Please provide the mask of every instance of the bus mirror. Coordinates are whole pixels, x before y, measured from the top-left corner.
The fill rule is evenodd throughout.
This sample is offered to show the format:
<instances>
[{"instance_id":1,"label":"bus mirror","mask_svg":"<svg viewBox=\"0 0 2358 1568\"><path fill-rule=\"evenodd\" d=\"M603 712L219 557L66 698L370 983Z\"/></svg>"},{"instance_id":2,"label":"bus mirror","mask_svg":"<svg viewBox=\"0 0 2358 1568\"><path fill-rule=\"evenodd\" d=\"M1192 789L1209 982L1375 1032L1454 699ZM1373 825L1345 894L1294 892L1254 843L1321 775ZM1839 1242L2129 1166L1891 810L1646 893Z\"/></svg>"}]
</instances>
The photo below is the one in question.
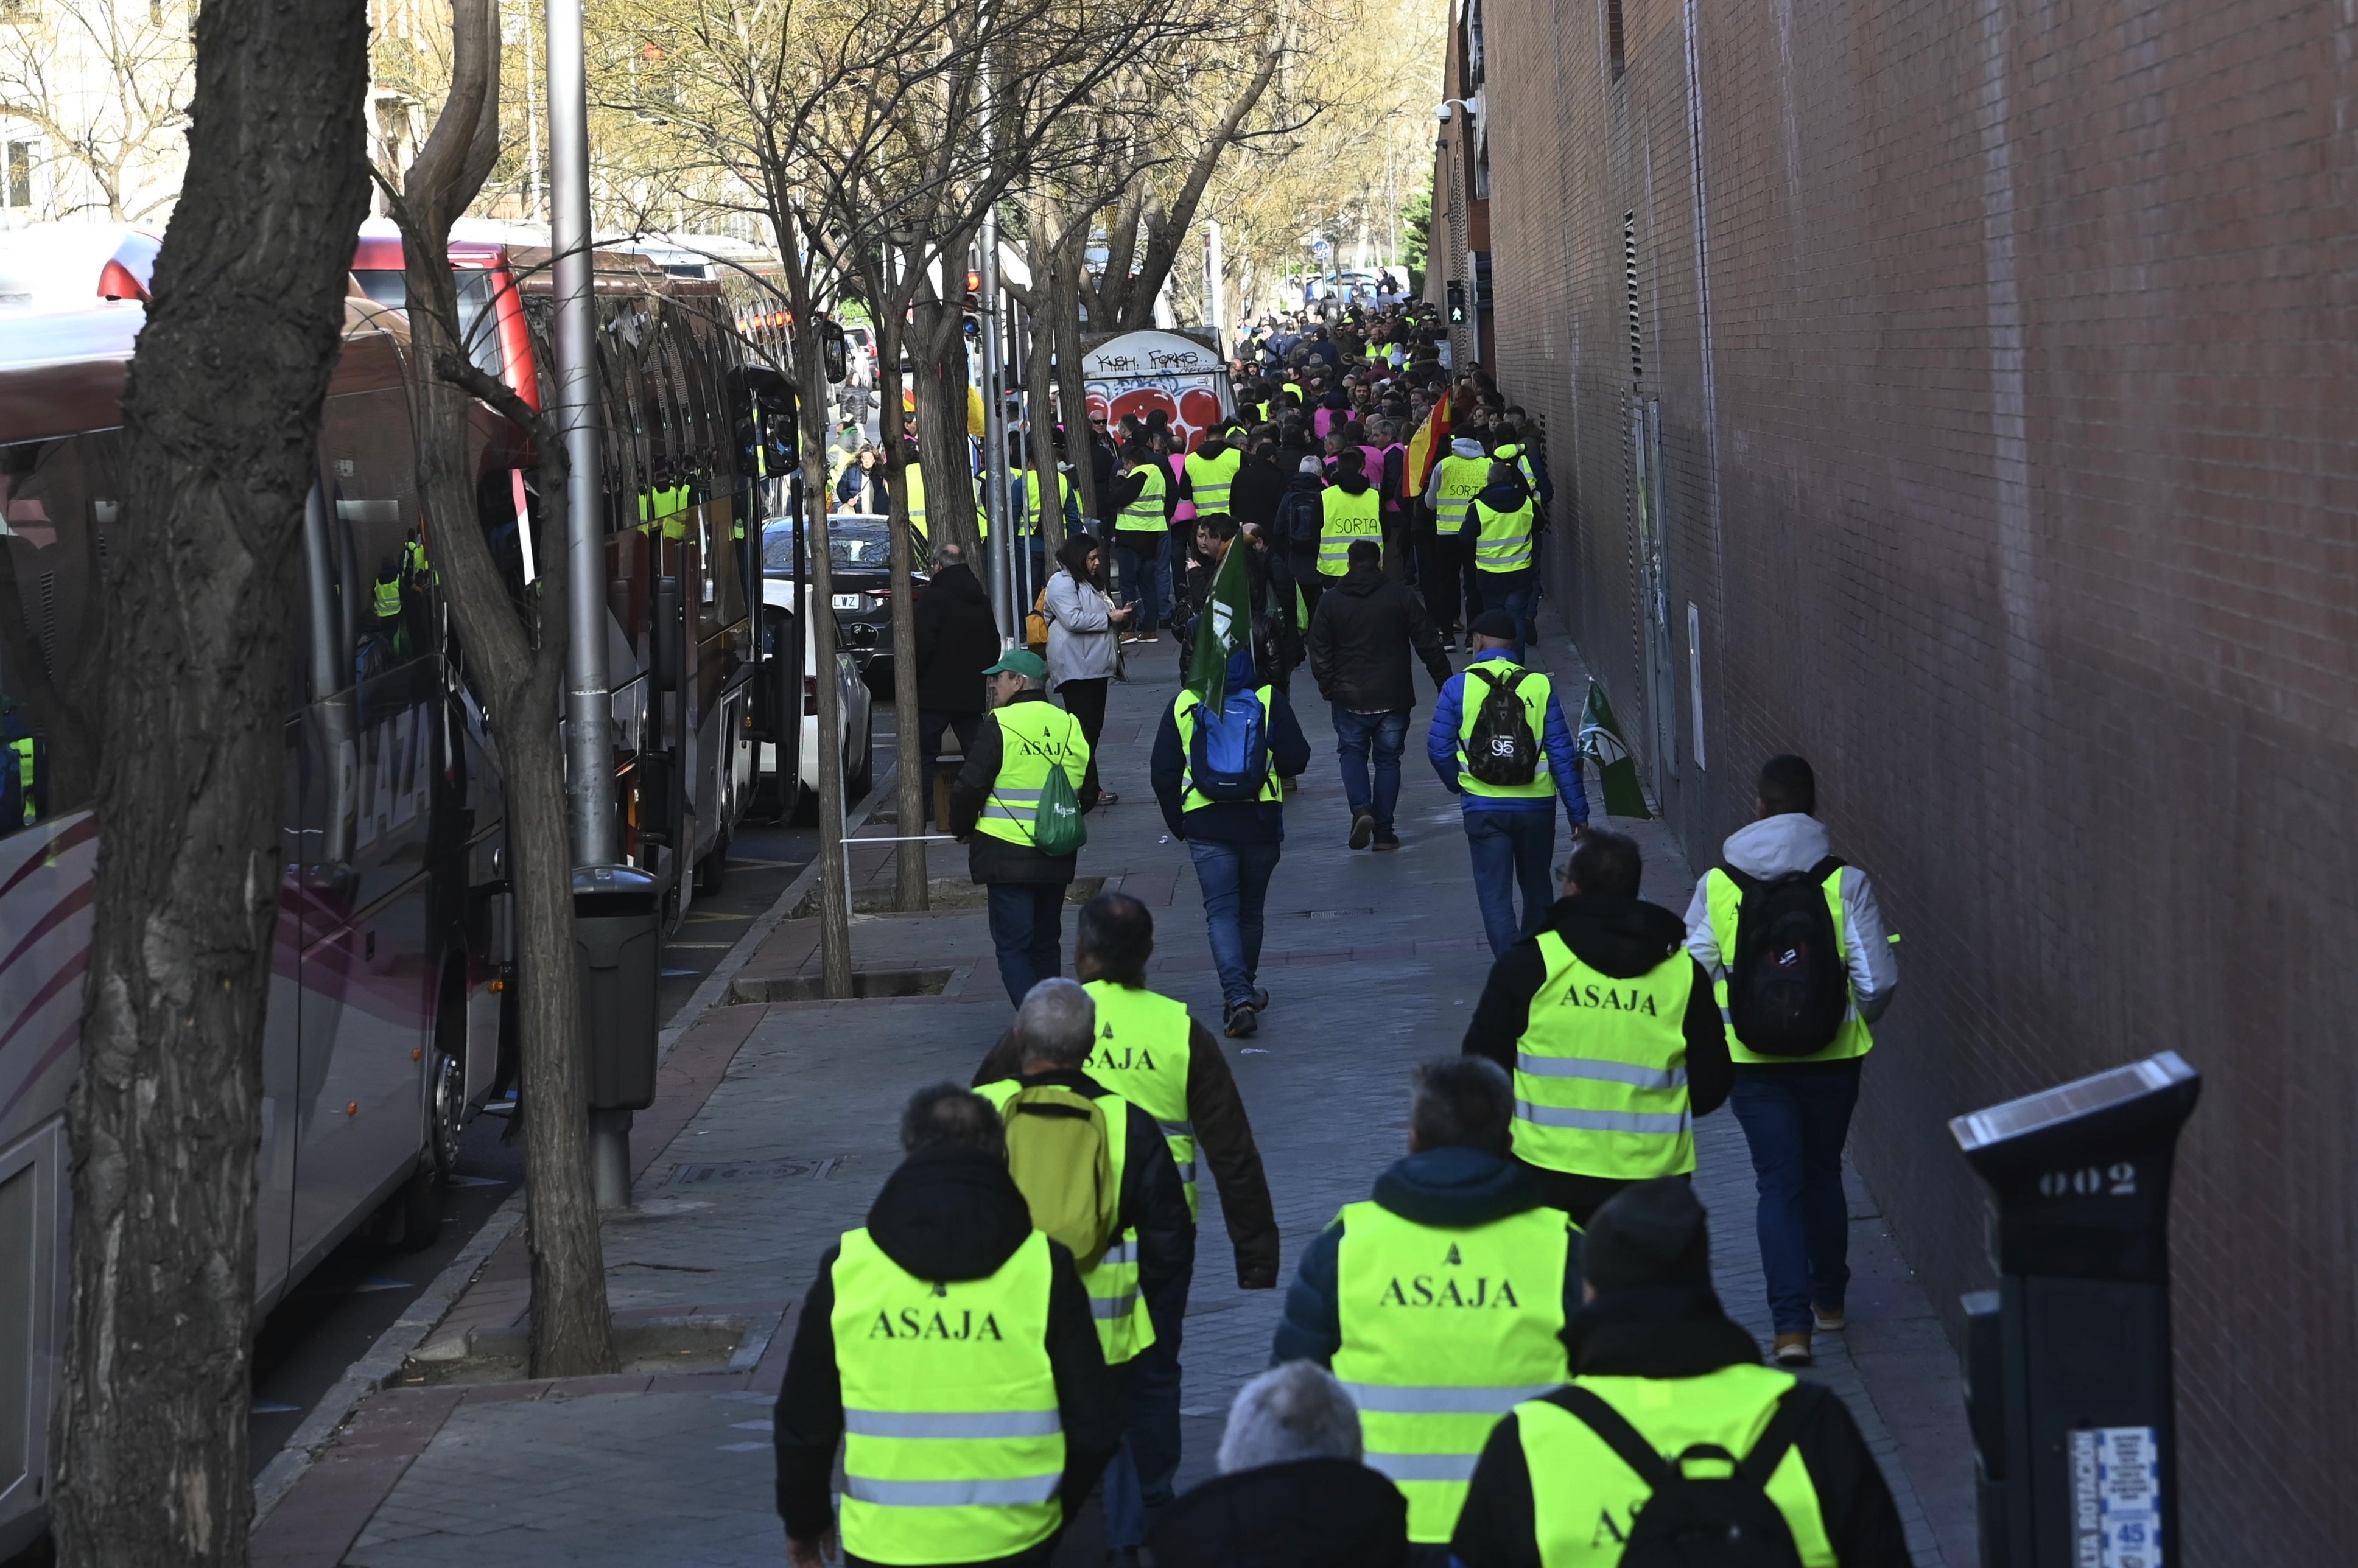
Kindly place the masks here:
<instances>
[{"instance_id":1,"label":"bus mirror","mask_svg":"<svg viewBox=\"0 0 2358 1568\"><path fill-rule=\"evenodd\" d=\"M727 372L727 387L741 476L749 479L781 478L795 469L798 460L796 402L792 383L784 373L766 366L741 365Z\"/></svg>"}]
</instances>

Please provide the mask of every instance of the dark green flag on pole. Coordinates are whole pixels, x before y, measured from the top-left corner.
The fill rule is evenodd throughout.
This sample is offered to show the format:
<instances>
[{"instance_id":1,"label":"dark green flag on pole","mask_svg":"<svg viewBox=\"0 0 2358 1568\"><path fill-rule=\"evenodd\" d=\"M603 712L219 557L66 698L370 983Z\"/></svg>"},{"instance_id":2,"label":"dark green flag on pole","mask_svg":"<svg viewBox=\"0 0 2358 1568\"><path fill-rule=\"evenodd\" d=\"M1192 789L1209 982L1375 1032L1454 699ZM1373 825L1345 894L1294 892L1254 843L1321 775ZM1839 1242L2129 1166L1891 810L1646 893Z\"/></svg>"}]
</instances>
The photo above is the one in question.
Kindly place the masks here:
<instances>
[{"instance_id":1,"label":"dark green flag on pole","mask_svg":"<svg viewBox=\"0 0 2358 1568\"><path fill-rule=\"evenodd\" d=\"M1578 752L1595 762L1602 785L1605 813L1609 816L1650 818L1630 752L1602 687L1592 676L1588 683L1577 742Z\"/></svg>"},{"instance_id":2,"label":"dark green flag on pole","mask_svg":"<svg viewBox=\"0 0 2358 1568\"><path fill-rule=\"evenodd\" d=\"M1208 601L1197 620L1186 683L1206 708L1217 708L1223 703L1228 664L1237 650L1248 646L1252 633L1248 557L1249 547L1240 539L1233 540L1216 574Z\"/></svg>"}]
</instances>

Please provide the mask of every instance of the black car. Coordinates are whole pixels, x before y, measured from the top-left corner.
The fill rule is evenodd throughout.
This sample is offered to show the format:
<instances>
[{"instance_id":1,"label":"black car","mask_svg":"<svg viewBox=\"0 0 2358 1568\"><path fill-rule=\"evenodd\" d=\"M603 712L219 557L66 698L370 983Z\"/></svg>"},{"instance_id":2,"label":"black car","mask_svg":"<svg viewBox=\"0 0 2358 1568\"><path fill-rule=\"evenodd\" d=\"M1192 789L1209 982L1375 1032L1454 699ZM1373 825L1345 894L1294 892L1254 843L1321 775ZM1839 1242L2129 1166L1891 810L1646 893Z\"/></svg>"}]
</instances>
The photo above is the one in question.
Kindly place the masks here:
<instances>
[{"instance_id":1,"label":"black car","mask_svg":"<svg viewBox=\"0 0 2358 1568\"><path fill-rule=\"evenodd\" d=\"M877 654L889 654L892 646L890 546L887 518L872 514L835 514L827 518L833 601L843 651L850 654L865 676ZM767 520L763 529L763 561L765 577L786 579L795 577L797 552L794 519ZM929 560L925 539L914 537L912 582L920 589L928 580ZM891 677L889 655L870 682Z\"/></svg>"}]
</instances>

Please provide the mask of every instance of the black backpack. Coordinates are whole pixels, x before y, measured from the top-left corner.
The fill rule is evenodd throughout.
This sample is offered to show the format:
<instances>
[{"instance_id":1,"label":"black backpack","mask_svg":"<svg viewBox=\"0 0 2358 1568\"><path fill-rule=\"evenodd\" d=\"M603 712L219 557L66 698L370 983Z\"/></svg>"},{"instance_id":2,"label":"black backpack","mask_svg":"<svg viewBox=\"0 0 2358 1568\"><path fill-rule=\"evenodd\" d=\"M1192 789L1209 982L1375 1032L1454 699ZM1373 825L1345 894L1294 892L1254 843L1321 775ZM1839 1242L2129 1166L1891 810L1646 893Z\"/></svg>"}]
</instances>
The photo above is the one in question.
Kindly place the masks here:
<instances>
[{"instance_id":1,"label":"black backpack","mask_svg":"<svg viewBox=\"0 0 2358 1568\"><path fill-rule=\"evenodd\" d=\"M1778 1057L1807 1057L1833 1044L1850 1009L1847 968L1823 884L1844 862L1830 855L1806 872L1791 873L1764 881L1725 866L1721 871L1742 891L1734 954L1727 957L1730 1020L1737 1041L1750 1052Z\"/></svg>"},{"instance_id":2,"label":"black backpack","mask_svg":"<svg viewBox=\"0 0 2358 1568\"><path fill-rule=\"evenodd\" d=\"M1692 1444L1673 1461L1666 1460L1619 1413L1596 1394L1574 1383L1551 1397L1583 1422L1649 1485L1650 1494L1638 1511L1619 1560L1619 1568L1801 1568L1801 1559L1781 1512L1765 1488L1791 1443L1801 1415L1791 1390L1784 1396L1756 1444L1740 1461L1717 1444ZM1685 1473L1692 1460L1706 1460L1732 1467L1733 1475L1697 1476Z\"/></svg>"},{"instance_id":3,"label":"black backpack","mask_svg":"<svg viewBox=\"0 0 2358 1568\"><path fill-rule=\"evenodd\" d=\"M1502 679L1476 664L1466 670L1468 678L1479 676L1488 688L1479 706L1473 729L1466 742L1468 772L1479 782L1497 786L1517 786L1530 784L1537 775L1539 742L1533 734L1523 702L1516 693L1520 682L1533 672L1517 667Z\"/></svg>"}]
</instances>

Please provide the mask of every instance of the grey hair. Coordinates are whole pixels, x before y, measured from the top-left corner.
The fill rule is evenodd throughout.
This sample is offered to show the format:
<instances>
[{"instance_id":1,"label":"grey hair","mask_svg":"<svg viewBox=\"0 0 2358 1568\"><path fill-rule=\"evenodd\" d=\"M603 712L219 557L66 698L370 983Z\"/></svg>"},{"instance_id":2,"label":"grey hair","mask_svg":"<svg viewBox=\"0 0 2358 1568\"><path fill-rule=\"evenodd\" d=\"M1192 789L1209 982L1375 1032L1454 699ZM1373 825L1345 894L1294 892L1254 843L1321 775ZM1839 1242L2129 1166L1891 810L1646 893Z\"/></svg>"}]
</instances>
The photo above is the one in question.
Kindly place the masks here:
<instances>
[{"instance_id":1,"label":"grey hair","mask_svg":"<svg viewBox=\"0 0 2358 1568\"><path fill-rule=\"evenodd\" d=\"M1014 1027L1023 1057L1049 1061L1061 1067L1078 1067L1087 1057L1093 1046L1096 1026L1094 1000L1081 984L1068 979L1054 978L1039 980L1026 994L1017 1012Z\"/></svg>"},{"instance_id":2,"label":"grey hair","mask_svg":"<svg viewBox=\"0 0 2358 1568\"><path fill-rule=\"evenodd\" d=\"M937 560L946 564L963 564L965 557L964 547L954 541L946 541L935 547L933 554Z\"/></svg>"},{"instance_id":3,"label":"grey hair","mask_svg":"<svg viewBox=\"0 0 2358 1568\"><path fill-rule=\"evenodd\" d=\"M1217 1458L1221 1474L1317 1457L1361 1460L1363 1444L1358 1411L1348 1393L1332 1374L1309 1360L1292 1360L1260 1375L1242 1387L1232 1404Z\"/></svg>"}]
</instances>

